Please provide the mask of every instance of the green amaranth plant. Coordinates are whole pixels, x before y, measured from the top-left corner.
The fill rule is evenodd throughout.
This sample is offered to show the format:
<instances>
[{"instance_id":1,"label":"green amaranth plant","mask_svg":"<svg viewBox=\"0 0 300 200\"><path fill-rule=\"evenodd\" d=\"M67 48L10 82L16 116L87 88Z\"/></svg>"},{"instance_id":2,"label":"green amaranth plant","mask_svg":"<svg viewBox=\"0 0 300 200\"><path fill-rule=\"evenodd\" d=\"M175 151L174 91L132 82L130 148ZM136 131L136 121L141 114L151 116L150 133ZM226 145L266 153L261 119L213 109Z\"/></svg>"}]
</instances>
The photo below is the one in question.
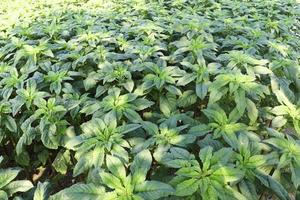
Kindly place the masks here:
<instances>
[{"instance_id":1,"label":"green amaranth plant","mask_svg":"<svg viewBox=\"0 0 300 200\"><path fill-rule=\"evenodd\" d=\"M131 148L127 141L123 138L125 134L135 130L141 126L137 124L128 124L120 126L117 126L116 118L107 115L104 120L97 118L92 119L92 120L81 125L83 134L76 136L68 141L65 146L69 149L72 149L76 151L75 157L78 161L74 168L74 176L80 174L89 169L93 167L100 167L103 165L106 155L116 155L121 158L123 162L128 162L129 158L128 154L125 148Z\"/></svg>"},{"instance_id":2,"label":"green amaranth plant","mask_svg":"<svg viewBox=\"0 0 300 200\"><path fill-rule=\"evenodd\" d=\"M204 148L200 151L199 156L201 164L196 160L191 160L187 166L180 167L176 172L176 176L171 182L172 185L176 185L176 189L175 196L194 196L199 198L208 199L247 199L241 194L232 188L229 184L241 180L244 175L242 171L229 165L229 161L232 152L222 149L214 153L212 147L209 146Z\"/></svg>"},{"instance_id":3,"label":"green amaranth plant","mask_svg":"<svg viewBox=\"0 0 300 200\"><path fill-rule=\"evenodd\" d=\"M14 180L18 175L20 171L20 169L16 168L8 168L2 169L1 167L0 172L0 198L4 200L8 200L9 197L12 197L12 195L18 192L25 192L31 189L33 186L31 182L27 180ZM0 164L3 160L3 158L1 155L0 158Z\"/></svg>"},{"instance_id":4,"label":"green amaranth plant","mask_svg":"<svg viewBox=\"0 0 300 200\"><path fill-rule=\"evenodd\" d=\"M112 88L108 90L108 95L103 98L101 102L95 102L98 104L93 104L85 106L81 111L83 113L90 114L89 110L90 110L92 106L93 112L98 111L93 115L102 116L103 114L112 115L117 119L120 120L124 116L129 120L133 122L137 122L142 120L137 111L140 111L145 109L153 105L153 102L148 100L144 98L138 98L138 95L131 93L121 94L121 89L117 88Z\"/></svg>"},{"instance_id":5,"label":"green amaranth plant","mask_svg":"<svg viewBox=\"0 0 300 200\"><path fill-rule=\"evenodd\" d=\"M9 180L0 176L0 199L33 200L103 199L108 200L171 200L244 199L257 200L278 199L282 200L299 199L299 114L300 68L299 60L300 44L299 5L296 0L262 0L244 1L222 0L177 0L143 1L139 0L117 1L72 0L32 1L1 0L0 12L0 151L3 156L2 171L18 169ZM16 173L21 181L15 184Z\"/></svg>"},{"instance_id":6,"label":"green amaranth plant","mask_svg":"<svg viewBox=\"0 0 300 200\"><path fill-rule=\"evenodd\" d=\"M128 169L131 171L127 172L126 173L126 169L120 159L116 157L107 155L106 160L106 164L108 168L108 171L100 171L99 173L101 180L103 186L99 186L92 184L77 184L70 187L53 196L51 199L62 198L69 199L73 199L88 198L92 200L104 199L107 200L111 199L130 200L153 200L168 196L168 195L173 193L174 189L168 184L153 180L146 180L147 173L151 166L152 160L151 154L148 150L144 150L136 155L135 158ZM107 192L105 188L109 188ZM77 194L79 190L81 194Z\"/></svg>"},{"instance_id":7,"label":"green amaranth plant","mask_svg":"<svg viewBox=\"0 0 300 200\"><path fill-rule=\"evenodd\" d=\"M255 77L248 75L243 75L239 73L224 73L226 74L221 74L216 77L214 82L211 85L209 89L210 94L209 103L210 105L220 100L224 95L228 94L233 97L236 104L236 108L240 115L242 115L247 107L247 103L250 107L254 104L251 98L259 100L259 98L264 98L264 96L269 94L269 88L264 85L255 82Z\"/></svg>"}]
</instances>

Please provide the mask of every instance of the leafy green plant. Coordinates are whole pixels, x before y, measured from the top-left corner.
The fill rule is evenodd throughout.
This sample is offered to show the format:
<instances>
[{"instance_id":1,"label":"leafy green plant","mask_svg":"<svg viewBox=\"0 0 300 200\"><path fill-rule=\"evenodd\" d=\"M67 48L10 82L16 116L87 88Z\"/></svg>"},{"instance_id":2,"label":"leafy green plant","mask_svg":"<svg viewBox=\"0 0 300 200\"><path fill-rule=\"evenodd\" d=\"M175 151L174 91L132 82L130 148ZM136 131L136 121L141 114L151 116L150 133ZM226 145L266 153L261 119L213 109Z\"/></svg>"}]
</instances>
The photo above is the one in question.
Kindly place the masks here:
<instances>
[{"instance_id":1,"label":"leafy green plant","mask_svg":"<svg viewBox=\"0 0 300 200\"><path fill-rule=\"evenodd\" d=\"M252 105L254 104L248 96L249 96L255 99L259 99L259 97L264 98L265 94L269 94L268 88L264 85L255 82L255 77L247 75L243 75L238 73L231 74L227 73L225 74L221 74L217 76L209 89L210 95L209 104L213 104L219 100L228 93L233 97L236 104L236 108L238 112L239 112L241 116L244 112L248 104Z\"/></svg>"},{"instance_id":2,"label":"leafy green plant","mask_svg":"<svg viewBox=\"0 0 300 200\"><path fill-rule=\"evenodd\" d=\"M0 81L1 89L1 93L3 98L8 100L12 93L14 88L20 89L19 88L21 87L22 83L27 77L26 75L19 75L19 73L16 68L10 68L9 72L7 72L1 73L1 76L2 80Z\"/></svg>"},{"instance_id":3,"label":"leafy green plant","mask_svg":"<svg viewBox=\"0 0 300 200\"><path fill-rule=\"evenodd\" d=\"M0 198L4 200L8 200L9 197L18 192L25 192L32 188L33 186L31 182L27 180L17 180L13 181L17 176L20 171L20 169L16 168L7 168L5 169L0 169L0 183L1 181L0 188ZM0 162L4 159L2 158L4 157L0 156Z\"/></svg>"},{"instance_id":4,"label":"leafy green plant","mask_svg":"<svg viewBox=\"0 0 300 200\"><path fill-rule=\"evenodd\" d=\"M166 61L162 60L158 60L160 61L156 64L150 63L145 63L145 67L150 70L150 73L149 73L144 77L143 82L143 86L145 90L149 89L154 87L155 88L161 92L164 88L165 89L171 93L176 95L180 95L181 91L177 88L174 85L176 81L180 77L184 75L185 73L184 71L179 69L178 67L174 67L168 66L167 65Z\"/></svg>"},{"instance_id":5,"label":"leafy green plant","mask_svg":"<svg viewBox=\"0 0 300 200\"><path fill-rule=\"evenodd\" d=\"M276 153L273 152L268 154L262 155L258 153L263 150L262 143L255 141L249 141L249 139L243 135L240 135L239 140L239 148L238 146L239 153L236 153L237 167L243 171L245 175L245 180L241 181L239 185L240 189L244 195L249 199L254 199L258 198L257 192L253 183L254 183L256 179L259 180L262 185L274 191L277 196L282 199L289 199L288 192L278 183L276 179L268 175L273 166L278 162Z\"/></svg>"},{"instance_id":6,"label":"leafy green plant","mask_svg":"<svg viewBox=\"0 0 300 200\"><path fill-rule=\"evenodd\" d=\"M195 80L196 84L195 89L196 93L199 98L204 99L207 94L210 82L210 76L218 73L219 67L220 69L220 64L216 63L209 63L207 66L204 59L197 59L197 63L195 64L191 64L190 62L186 61L181 62L181 64L191 70L192 70L192 73L188 73L186 74L177 81L177 85L179 85L183 86Z\"/></svg>"},{"instance_id":7,"label":"leafy green plant","mask_svg":"<svg viewBox=\"0 0 300 200\"><path fill-rule=\"evenodd\" d=\"M283 90L275 90L274 92L277 97L277 98L281 105L277 106L276 106L270 111L279 117L276 118L279 119L283 118L279 116L282 116L287 115L292 121L294 127L298 135L299 133L300 135L300 130L299 119L300 121L299 115L300 109L298 105L298 102L296 105L291 102L285 94ZM286 120L288 119L283 119L284 122L288 121Z\"/></svg>"},{"instance_id":8,"label":"leafy green plant","mask_svg":"<svg viewBox=\"0 0 300 200\"><path fill-rule=\"evenodd\" d=\"M214 152L212 147L209 146L202 149L199 154L199 157L201 161L201 165L197 160L190 161L188 165L180 168L176 172L176 177L171 181L172 185L176 185L176 189L175 196L197 196L206 199L210 198L211 199L247 199L241 194L235 190L227 183L232 183L241 180L244 175L242 171L229 165L230 158L232 154L232 152L228 150L224 149Z\"/></svg>"},{"instance_id":9,"label":"leafy green plant","mask_svg":"<svg viewBox=\"0 0 300 200\"><path fill-rule=\"evenodd\" d=\"M121 158L123 162L128 162L129 158L128 154L125 148L131 148L127 141L123 138L125 134L135 130L141 126L137 124L128 124L120 126L117 126L117 122L115 118L107 116L103 119L95 118L90 121L85 123L81 125L83 132L83 134L76 136L68 141L65 146L69 149L72 149L76 151L75 157L78 161L74 168L74 176L82 173L88 169L95 167L101 167L104 163L106 155L116 155Z\"/></svg>"},{"instance_id":10,"label":"leafy green plant","mask_svg":"<svg viewBox=\"0 0 300 200\"><path fill-rule=\"evenodd\" d=\"M144 1L138 0L116 1L78 0L43 0L35 1L1 0L0 13L0 150L3 161L0 171L0 199L27 200L68 200L80 199L131 200L173 200L242 199L257 200L278 199L283 200L300 199L299 182L300 161L299 157L300 119L299 105L300 77L299 3L295 0L260 0L244 1L222 0L174 0Z\"/></svg>"},{"instance_id":11,"label":"leafy green plant","mask_svg":"<svg viewBox=\"0 0 300 200\"><path fill-rule=\"evenodd\" d=\"M47 41L39 41L39 43L37 46L27 45L29 44L22 45L20 49L16 52L13 65L16 66L21 60L23 57L26 61L25 64L23 68L23 73L30 73L34 71L37 66L37 63L38 59L41 55L45 55L51 57L53 57L54 56L52 52L48 47L47 45Z\"/></svg>"},{"instance_id":12,"label":"leafy green plant","mask_svg":"<svg viewBox=\"0 0 300 200\"><path fill-rule=\"evenodd\" d=\"M257 59L252 56L245 53L241 51L230 51L229 53L222 55L218 56L221 61L226 61L228 62L227 67L232 70L235 69L246 70L248 74L252 74L256 72L265 74L272 73L268 68L264 67L268 62L268 60Z\"/></svg>"},{"instance_id":13,"label":"leafy green plant","mask_svg":"<svg viewBox=\"0 0 300 200\"><path fill-rule=\"evenodd\" d=\"M26 107L29 111L30 109L30 107L34 105L34 101L36 102L42 99L47 96L48 96L48 93L42 91L38 91L36 82L34 81L36 80L31 79L26 82L26 88L21 88L16 91L17 95L14 99L11 100L13 106L12 107L12 114L15 116L19 111L23 105L26 105Z\"/></svg>"},{"instance_id":14,"label":"leafy green plant","mask_svg":"<svg viewBox=\"0 0 300 200\"><path fill-rule=\"evenodd\" d=\"M117 81L115 82L117 82L119 86L123 86L128 92L132 92L134 85L134 81L132 80L131 69L126 64L119 62L115 62L117 63L104 63L98 66L100 70L99 71L99 75L98 79L101 80L103 80L103 84L104 83L108 82L109 83Z\"/></svg>"},{"instance_id":15,"label":"leafy green plant","mask_svg":"<svg viewBox=\"0 0 300 200\"><path fill-rule=\"evenodd\" d=\"M14 118L11 117L10 114L12 112L11 105L9 102L1 101L0 104L0 117L1 121L0 126L0 140L1 142L4 136L5 138L5 130L3 129L7 129L12 132L16 132L17 130L17 125L14 119Z\"/></svg>"},{"instance_id":16,"label":"leafy green plant","mask_svg":"<svg viewBox=\"0 0 300 200\"><path fill-rule=\"evenodd\" d=\"M189 134L185 129L187 129L189 125L176 126L176 125L172 123L168 123L168 121L166 121L162 123L158 126L152 122L146 121L141 123L146 132L150 137L146 138L147 139L139 138L142 139L139 144L138 144L134 147L134 151L140 151L144 149L154 149L154 156L158 161L159 159L161 149L165 150L170 148L173 146L180 146L185 147L189 144L193 143L196 139L196 135Z\"/></svg>"},{"instance_id":17,"label":"leafy green plant","mask_svg":"<svg viewBox=\"0 0 300 200\"><path fill-rule=\"evenodd\" d=\"M183 37L178 41L174 42L174 44L178 49L173 53L176 55L181 54L185 52L191 52L195 58L202 59L200 58L207 57L214 57L214 51L216 51L217 44L215 44L212 40L211 36L208 35L207 37L200 36L192 38Z\"/></svg>"},{"instance_id":18,"label":"leafy green plant","mask_svg":"<svg viewBox=\"0 0 300 200\"><path fill-rule=\"evenodd\" d=\"M55 150L58 146L63 135L65 128L68 123L66 120L62 119L65 108L61 105L57 105L56 101L53 97L47 100L41 99L40 101L34 102L38 109L34 113L34 114L27 119L22 123L21 128L25 135L27 134L30 135L32 134L32 123L38 121L38 129L41 133L40 138L44 145Z\"/></svg>"},{"instance_id":19,"label":"leafy green plant","mask_svg":"<svg viewBox=\"0 0 300 200\"><path fill-rule=\"evenodd\" d=\"M264 141L265 142L269 144L278 150L280 155L279 162L277 168L278 169L288 167L289 170L291 170L291 179L295 188L298 188L300 183L299 180L299 173L300 165L299 160L300 162L299 140L292 137L288 135L285 136L285 135L281 133L271 129L269 129L270 135L271 133L274 137L269 138Z\"/></svg>"},{"instance_id":20,"label":"leafy green plant","mask_svg":"<svg viewBox=\"0 0 300 200\"><path fill-rule=\"evenodd\" d=\"M199 134L197 135L201 136L211 131L213 132L213 138L217 138L221 137L230 145L234 148L237 148L238 143L237 136L236 134L239 132L246 131L247 127L247 125L242 123L237 122L238 118L236 118L237 113L233 111L229 114L229 118L226 114L225 111L216 104L211 106L204 110L203 111L209 120L209 121L208 125L202 124L192 127L190 131L192 133Z\"/></svg>"},{"instance_id":21,"label":"leafy green plant","mask_svg":"<svg viewBox=\"0 0 300 200\"><path fill-rule=\"evenodd\" d=\"M139 199L152 200L167 196L173 193L174 189L168 184L153 180L146 180L147 173L151 166L152 160L151 154L148 150L144 150L135 156L135 158L129 167L130 171L127 175L126 169L120 159L116 157L107 155L106 160L106 164L108 168L109 172L104 171L100 171L101 183L106 187L100 186L81 184L75 185L62 191L54 196L53 195L53 199L60 199L64 198L69 199L78 199L81 197L87 197L90 199L99 199L104 197L104 199L122 199L126 200L133 199ZM113 191L109 192L106 192L105 187L109 188ZM78 196L78 191L82 191L82 194Z\"/></svg>"},{"instance_id":22,"label":"leafy green plant","mask_svg":"<svg viewBox=\"0 0 300 200\"><path fill-rule=\"evenodd\" d=\"M108 94L101 102L96 102L98 103L97 105L93 105L93 104L85 106L81 111L83 113L89 113L88 111L92 108L96 110L98 110L96 114L93 115L101 116L102 114L112 115L117 119L119 120L124 116L128 119L133 122L137 122L142 121L141 117L140 116L137 112L145 109L153 105L153 102L148 100L144 98L138 98L138 95L137 95L133 93L121 94L121 90L118 88L113 88L109 89ZM96 109L94 107L96 106Z\"/></svg>"}]
</instances>

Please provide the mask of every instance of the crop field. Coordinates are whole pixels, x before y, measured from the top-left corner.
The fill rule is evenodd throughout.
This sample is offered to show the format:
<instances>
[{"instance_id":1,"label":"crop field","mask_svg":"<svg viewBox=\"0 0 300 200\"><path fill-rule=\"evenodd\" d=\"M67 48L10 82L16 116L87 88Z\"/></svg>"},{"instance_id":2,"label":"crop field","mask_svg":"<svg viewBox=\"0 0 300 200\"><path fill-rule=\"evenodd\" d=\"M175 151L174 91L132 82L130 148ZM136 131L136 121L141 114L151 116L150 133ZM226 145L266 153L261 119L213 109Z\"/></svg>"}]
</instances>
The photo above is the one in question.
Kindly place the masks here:
<instances>
[{"instance_id":1,"label":"crop field","mask_svg":"<svg viewBox=\"0 0 300 200\"><path fill-rule=\"evenodd\" d=\"M0 200L300 200L300 2L295 0L0 0Z\"/></svg>"}]
</instances>

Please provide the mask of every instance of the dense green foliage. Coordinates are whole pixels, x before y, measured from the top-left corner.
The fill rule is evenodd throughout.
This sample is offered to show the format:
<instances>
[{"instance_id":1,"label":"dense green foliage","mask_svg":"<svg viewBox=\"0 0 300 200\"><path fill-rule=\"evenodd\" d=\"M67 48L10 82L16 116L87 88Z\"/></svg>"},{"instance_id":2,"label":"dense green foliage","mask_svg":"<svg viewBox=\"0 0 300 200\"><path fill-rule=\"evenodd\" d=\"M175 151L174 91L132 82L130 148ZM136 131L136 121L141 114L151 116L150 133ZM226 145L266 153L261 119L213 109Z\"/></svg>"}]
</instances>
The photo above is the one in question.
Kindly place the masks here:
<instances>
[{"instance_id":1,"label":"dense green foliage","mask_svg":"<svg viewBox=\"0 0 300 200\"><path fill-rule=\"evenodd\" d=\"M300 6L295 0L122 0L118 1L83 0L0 0L0 199L69 200L213 200L300 199Z\"/></svg>"}]
</instances>

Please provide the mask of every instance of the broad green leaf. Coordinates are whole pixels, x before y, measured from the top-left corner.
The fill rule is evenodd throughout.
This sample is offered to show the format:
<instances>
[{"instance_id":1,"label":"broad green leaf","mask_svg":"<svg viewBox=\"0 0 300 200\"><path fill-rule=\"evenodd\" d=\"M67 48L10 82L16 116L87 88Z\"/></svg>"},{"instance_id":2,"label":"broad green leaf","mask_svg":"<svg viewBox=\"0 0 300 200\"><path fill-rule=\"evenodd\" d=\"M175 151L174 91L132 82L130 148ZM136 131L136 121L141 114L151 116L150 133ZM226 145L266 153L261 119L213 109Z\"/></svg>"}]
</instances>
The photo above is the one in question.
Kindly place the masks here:
<instances>
[{"instance_id":1,"label":"broad green leaf","mask_svg":"<svg viewBox=\"0 0 300 200\"><path fill-rule=\"evenodd\" d=\"M218 163L220 164L224 164L224 165L228 163L228 161L232 158L233 154L233 152L231 148L221 148L221 149L215 152L214 152L213 156L212 156L210 161L211 165L218 164Z\"/></svg>"},{"instance_id":2,"label":"broad green leaf","mask_svg":"<svg viewBox=\"0 0 300 200\"><path fill-rule=\"evenodd\" d=\"M176 190L175 195L178 196L190 196L198 190L199 184L197 179L189 179L187 180L186 180L180 183L176 186Z\"/></svg>"},{"instance_id":3,"label":"broad green leaf","mask_svg":"<svg viewBox=\"0 0 300 200\"><path fill-rule=\"evenodd\" d=\"M55 135L56 135L57 127L55 125L51 125L45 130L41 130L41 139L44 145L48 148L53 149L57 149L59 144L58 141L58 140Z\"/></svg>"},{"instance_id":4,"label":"broad green leaf","mask_svg":"<svg viewBox=\"0 0 300 200\"><path fill-rule=\"evenodd\" d=\"M157 134L159 131L158 126L155 124L151 122L146 121L142 121L144 122L141 122L143 127L146 131L148 134L153 135Z\"/></svg>"},{"instance_id":5,"label":"broad green leaf","mask_svg":"<svg viewBox=\"0 0 300 200\"><path fill-rule=\"evenodd\" d=\"M91 165L93 154L93 152L91 151L82 155L81 156L75 166L73 170L73 176L77 176L82 173L89 169Z\"/></svg>"},{"instance_id":6,"label":"broad green leaf","mask_svg":"<svg viewBox=\"0 0 300 200\"><path fill-rule=\"evenodd\" d=\"M272 127L277 128L279 128L283 126L287 123L287 119L285 117L281 116L278 116L273 119L272 120L272 124L271 122Z\"/></svg>"},{"instance_id":7,"label":"broad green leaf","mask_svg":"<svg viewBox=\"0 0 300 200\"><path fill-rule=\"evenodd\" d=\"M194 78L196 78L194 74L187 74L182 77L178 79L177 84L177 85L181 86L185 86L194 80L196 79Z\"/></svg>"},{"instance_id":8,"label":"broad green leaf","mask_svg":"<svg viewBox=\"0 0 300 200\"><path fill-rule=\"evenodd\" d=\"M0 169L0 189L1 189L8 184L14 179L15 179L18 174L21 171L18 169L8 168L10 169Z\"/></svg>"},{"instance_id":9,"label":"broad green leaf","mask_svg":"<svg viewBox=\"0 0 300 200\"><path fill-rule=\"evenodd\" d=\"M106 163L107 167L112 174L121 179L125 178L126 177L126 173L123 163L118 158L113 156L107 155L106 158Z\"/></svg>"},{"instance_id":10,"label":"broad green leaf","mask_svg":"<svg viewBox=\"0 0 300 200\"><path fill-rule=\"evenodd\" d=\"M126 109L124 112L124 114L131 122L138 123L141 121L142 121L142 119L139 114L135 111L131 109Z\"/></svg>"},{"instance_id":11,"label":"broad green leaf","mask_svg":"<svg viewBox=\"0 0 300 200\"><path fill-rule=\"evenodd\" d=\"M196 93L199 98L203 100L207 94L208 90L208 83L200 83L196 84Z\"/></svg>"},{"instance_id":12,"label":"broad green leaf","mask_svg":"<svg viewBox=\"0 0 300 200\"><path fill-rule=\"evenodd\" d=\"M247 108L247 114L250 120L250 124L251 124L255 123L258 117L258 111L255 104L249 99L248 98L246 102Z\"/></svg>"},{"instance_id":13,"label":"broad green leaf","mask_svg":"<svg viewBox=\"0 0 300 200\"><path fill-rule=\"evenodd\" d=\"M276 194L279 199L284 200L289 200L290 198L288 193L284 187L278 182L270 176L256 170L255 175L260 181L263 185L270 189Z\"/></svg>"},{"instance_id":14,"label":"broad green leaf","mask_svg":"<svg viewBox=\"0 0 300 200\"><path fill-rule=\"evenodd\" d=\"M29 128L31 129L26 130L20 138L16 146L16 152L19 156L21 154L25 145L29 145L33 142L32 141L35 137L35 130L33 128Z\"/></svg>"},{"instance_id":15,"label":"broad green leaf","mask_svg":"<svg viewBox=\"0 0 300 200\"><path fill-rule=\"evenodd\" d=\"M52 165L56 171L62 174L66 174L68 168L68 165L72 164L70 162L70 153L67 149L64 153L64 151L60 151L57 155L55 159L52 164Z\"/></svg>"},{"instance_id":16,"label":"broad green leaf","mask_svg":"<svg viewBox=\"0 0 300 200\"><path fill-rule=\"evenodd\" d=\"M197 97L192 90L186 90L188 91L184 91L182 95L179 98L177 103L179 107L187 107L192 105L196 103L197 99Z\"/></svg>"},{"instance_id":17,"label":"broad green leaf","mask_svg":"<svg viewBox=\"0 0 300 200\"><path fill-rule=\"evenodd\" d=\"M117 130L121 133L123 134L134 131L135 130L139 128L140 127L142 126L138 124L127 124L116 128L116 130Z\"/></svg>"},{"instance_id":18,"label":"broad green leaf","mask_svg":"<svg viewBox=\"0 0 300 200\"><path fill-rule=\"evenodd\" d=\"M13 181L11 182L3 188L7 193L10 197L11 196L16 193L19 192L25 192L32 188L33 186L33 185L30 181L26 180L19 180L17 181Z\"/></svg>"},{"instance_id":19,"label":"broad green leaf","mask_svg":"<svg viewBox=\"0 0 300 200\"><path fill-rule=\"evenodd\" d=\"M8 130L12 132L17 132L17 125L15 121L16 120L11 117L12 116L7 115L5 118L4 122Z\"/></svg>"},{"instance_id":20,"label":"broad green leaf","mask_svg":"<svg viewBox=\"0 0 300 200\"><path fill-rule=\"evenodd\" d=\"M202 125L198 125L191 128L188 132L190 134L198 137L203 136L211 131L211 128L208 126L204 124L200 124Z\"/></svg>"},{"instance_id":21,"label":"broad green leaf","mask_svg":"<svg viewBox=\"0 0 300 200\"><path fill-rule=\"evenodd\" d=\"M33 200L47 200L49 197L49 193L50 183L48 182L43 182L45 183L38 182L37 186L34 193Z\"/></svg>"},{"instance_id":22,"label":"broad green leaf","mask_svg":"<svg viewBox=\"0 0 300 200\"><path fill-rule=\"evenodd\" d=\"M182 94L181 90L178 88L172 85L169 85L165 87L167 91L168 90L171 94L181 96Z\"/></svg>"},{"instance_id":23,"label":"broad green leaf","mask_svg":"<svg viewBox=\"0 0 300 200\"><path fill-rule=\"evenodd\" d=\"M255 66L254 68L254 72L258 74L272 74L273 72L269 69L267 67L259 66Z\"/></svg>"},{"instance_id":24,"label":"broad green leaf","mask_svg":"<svg viewBox=\"0 0 300 200\"><path fill-rule=\"evenodd\" d=\"M300 184L300 165L294 162L292 162L291 165L291 175L292 181L296 189L297 188L298 188Z\"/></svg>"},{"instance_id":25,"label":"broad green leaf","mask_svg":"<svg viewBox=\"0 0 300 200\"><path fill-rule=\"evenodd\" d=\"M164 115L169 116L172 110L172 108L170 104L169 103L167 98L163 96L161 96L159 100L159 106L160 110Z\"/></svg>"},{"instance_id":26,"label":"broad green leaf","mask_svg":"<svg viewBox=\"0 0 300 200\"><path fill-rule=\"evenodd\" d=\"M238 169L225 166L223 166L219 168L214 172L213 172L212 176L217 179L225 183L232 182L239 180L244 177L244 173Z\"/></svg>"},{"instance_id":27,"label":"broad green leaf","mask_svg":"<svg viewBox=\"0 0 300 200\"><path fill-rule=\"evenodd\" d=\"M5 191L1 190L0 191L0 199L3 200L8 200L8 197Z\"/></svg>"},{"instance_id":28,"label":"broad green leaf","mask_svg":"<svg viewBox=\"0 0 300 200\"><path fill-rule=\"evenodd\" d=\"M157 181L144 181L144 182L137 184L135 188L135 192L137 192L137 195L141 196L143 199L152 200L160 199L160 198L169 196L170 195L174 192L174 189L169 185L168 184Z\"/></svg>"},{"instance_id":29,"label":"broad green leaf","mask_svg":"<svg viewBox=\"0 0 300 200\"><path fill-rule=\"evenodd\" d=\"M153 104L154 106L154 102L148 100L144 98L139 98L135 100L134 101L134 105L137 109L139 111L143 110L152 106Z\"/></svg>"},{"instance_id":30,"label":"broad green leaf","mask_svg":"<svg viewBox=\"0 0 300 200\"><path fill-rule=\"evenodd\" d=\"M213 148L209 146L207 147L206 147L200 150L199 154L199 158L200 158L203 164L203 170L206 171L210 166L211 159L213 154Z\"/></svg>"},{"instance_id":31,"label":"broad green leaf","mask_svg":"<svg viewBox=\"0 0 300 200\"><path fill-rule=\"evenodd\" d=\"M240 187L241 192L247 199L252 200L256 200L258 197L255 187L255 185L253 183L246 180L242 180L239 184L239 189Z\"/></svg>"},{"instance_id":32,"label":"broad green leaf","mask_svg":"<svg viewBox=\"0 0 300 200\"><path fill-rule=\"evenodd\" d=\"M121 183L120 179L113 175L109 173L101 172L100 171L100 176L103 183L112 189L121 189L124 187L121 184Z\"/></svg>"},{"instance_id":33,"label":"broad green leaf","mask_svg":"<svg viewBox=\"0 0 300 200\"><path fill-rule=\"evenodd\" d=\"M240 89L238 89L234 94L236 105L237 103L237 109L239 112L240 113L244 113L244 112L246 108L246 98L245 94L246 95L244 90Z\"/></svg>"},{"instance_id":34,"label":"broad green leaf","mask_svg":"<svg viewBox=\"0 0 300 200\"><path fill-rule=\"evenodd\" d=\"M143 150L134 157L134 160L130 167L130 170L132 174L132 180L133 184L139 184L145 181L147 173L151 166L152 162L152 158L151 154L149 150Z\"/></svg>"},{"instance_id":35,"label":"broad green leaf","mask_svg":"<svg viewBox=\"0 0 300 200\"><path fill-rule=\"evenodd\" d=\"M93 184L89 184L77 183L68 188L65 189L56 194L51 196L50 199L53 200L80 200L84 199L95 200L101 200L106 194L105 189L101 186L97 186Z\"/></svg>"}]
</instances>

